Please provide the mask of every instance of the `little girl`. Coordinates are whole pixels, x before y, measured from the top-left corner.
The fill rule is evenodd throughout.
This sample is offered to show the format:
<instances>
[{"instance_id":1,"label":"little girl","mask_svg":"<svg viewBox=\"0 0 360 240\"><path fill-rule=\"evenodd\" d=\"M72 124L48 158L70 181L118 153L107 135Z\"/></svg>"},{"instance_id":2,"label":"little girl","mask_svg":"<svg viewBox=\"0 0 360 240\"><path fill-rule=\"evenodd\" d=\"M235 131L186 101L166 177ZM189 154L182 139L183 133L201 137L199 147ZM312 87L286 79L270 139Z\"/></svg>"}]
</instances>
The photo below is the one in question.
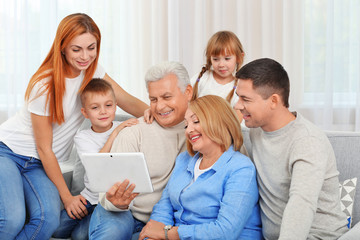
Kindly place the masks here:
<instances>
[{"instance_id":1,"label":"little girl","mask_svg":"<svg viewBox=\"0 0 360 240\"><path fill-rule=\"evenodd\" d=\"M239 39L233 32L227 31L219 31L212 36L209 40L205 52L206 60L206 64L202 69L198 76L195 76L190 80L193 87L193 93L192 100L205 95L217 95L227 100L233 108L238 99L238 97L234 94L236 83L235 73L239 70L243 62L244 57L244 53L242 45Z\"/></svg>"},{"instance_id":2,"label":"little girl","mask_svg":"<svg viewBox=\"0 0 360 240\"><path fill-rule=\"evenodd\" d=\"M241 43L237 36L232 31L219 31L212 36L209 40L205 52L206 60L206 64L202 69L198 76L195 75L191 80L191 84L193 87L193 91L192 100L207 95L216 95L222 97L230 103L231 107L234 107L238 100L238 96L234 94L237 83L235 75L242 65L245 54ZM241 146L240 152L247 156L249 156L244 144ZM242 113L238 110L235 111L241 123L242 121Z\"/></svg>"}]
</instances>

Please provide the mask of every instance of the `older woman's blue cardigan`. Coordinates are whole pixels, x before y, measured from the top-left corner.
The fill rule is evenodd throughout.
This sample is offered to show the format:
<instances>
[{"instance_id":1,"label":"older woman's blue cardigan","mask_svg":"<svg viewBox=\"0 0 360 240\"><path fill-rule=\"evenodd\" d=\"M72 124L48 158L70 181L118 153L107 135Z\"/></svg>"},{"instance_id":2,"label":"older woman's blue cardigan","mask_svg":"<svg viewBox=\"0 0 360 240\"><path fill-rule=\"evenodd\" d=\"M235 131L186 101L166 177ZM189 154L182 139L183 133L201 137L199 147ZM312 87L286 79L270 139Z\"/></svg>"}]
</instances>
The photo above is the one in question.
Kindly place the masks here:
<instances>
[{"instance_id":1,"label":"older woman's blue cardigan","mask_svg":"<svg viewBox=\"0 0 360 240\"><path fill-rule=\"evenodd\" d=\"M196 181L189 187L188 186L192 181L194 174L194 166L199 156L198 152L193 158L186 152L181 153L176 160L176 164L171 177L165 189L159 202L154 206L151 219L164 223L166 225L173 225L178 226L178 233L181 239L262 239L260 215L258 201L258 191L255 167L249 158L237 151L231 146L226 152L224 152L210 170L200 175Z\"/></svg>"}]
</instances>

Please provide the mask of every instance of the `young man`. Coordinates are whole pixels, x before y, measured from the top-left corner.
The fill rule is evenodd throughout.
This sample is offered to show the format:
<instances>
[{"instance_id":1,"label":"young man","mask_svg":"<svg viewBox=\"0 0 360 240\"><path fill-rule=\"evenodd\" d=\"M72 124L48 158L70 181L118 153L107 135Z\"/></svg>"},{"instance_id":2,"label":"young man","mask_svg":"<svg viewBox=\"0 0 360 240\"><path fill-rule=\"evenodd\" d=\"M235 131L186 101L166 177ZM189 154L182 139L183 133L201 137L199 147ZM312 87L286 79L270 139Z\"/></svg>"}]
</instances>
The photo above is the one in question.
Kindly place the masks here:
<instances>
[{"instance_id":1,"label":"young man","mask_svg":"<svg viewBox=\"0 0 360 240\"><path fill-rule=\"evenodd\" d=\"M129 119L123 122L114 121L116 109L116 100L114 92L110 84L102 79L96 78L90 81L83 91L80 96L82 105L81 111L84 116L90 120L91 124L91 128L82 130L75 135L74 140L77 152L80 158L82 153L99 152L109 152L113 142L119 131L126 127L136 124L139 120L135 119ZM54 237L59 238L88 239L88 230L91 214L98 202L98 193L93 192L89 189L87 177L85 172L84 181L85 187L80 194L80 199L84 205L80 213L73 211L70 217L64 208L61 213L60 225L53 235Z\"/></svg>"},{"instance_id":2,"label":"young man","mask_svg":"<svg viewBox=\"0 0 360 240\"><path fill-rule=\"evenodd\" d=\"M338 239L347 229L346 217L342 212L340 208L339 187L338 174L335 157L332 147L326 136L323 132L297 112L290 112L288 102L290 85L287 73L279 63L271 59L259 59L245 65L236 74L238 81L236 92L240 99L234 107L242 112L246 127L250 128L250 138L253 148L249 151L256 166L260 197L261 216L263 227L263 234L266 239Z\"/></svg>"},{"instance_id":3,"label":"young man","mask_svg":"<svg viewBox=\"0 0 360 240\"><path fill-rule=\"evenodd\" d=\"M99 205L95 209L90 222L89 239L131 239L133 233L139 233L148 220L152 211L153 206L158 202L173 170L177 155L186 149L184 130L184 118L188 103L192 95L192 89L187 71L184 66L176 62L163 62L150 68L146 74L145 79L149 95L151 115L156 119L150 124L145 123L143 118L139 118L139 124L122 130L116 138L110 152L143 152L147 163L151 180L155 192L137 195L132 192L134 185L128 186L129 182L125 180L122 184L115 185L102 197Z\"/></svg>"}]
</instances>

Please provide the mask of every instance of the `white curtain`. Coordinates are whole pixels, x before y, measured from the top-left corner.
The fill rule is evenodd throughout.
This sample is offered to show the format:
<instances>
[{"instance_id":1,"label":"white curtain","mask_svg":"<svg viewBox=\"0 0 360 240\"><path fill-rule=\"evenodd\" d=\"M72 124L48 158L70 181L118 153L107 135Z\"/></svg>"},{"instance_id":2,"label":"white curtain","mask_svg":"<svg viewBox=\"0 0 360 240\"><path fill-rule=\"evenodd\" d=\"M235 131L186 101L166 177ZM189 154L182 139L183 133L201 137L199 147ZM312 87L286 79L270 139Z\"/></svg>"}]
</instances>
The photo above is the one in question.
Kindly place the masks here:
<instances>
[{"instance_id":1,"label":"white curtain","mask_svg":"<svg viewBox=\"0 0 360 240\"><path fill-rule=\"evenodd\" d=\"M99 26L102 34L101 52L99 61L104 67L109 75L130 93L148 103L146 88L143 80L146 71L151 65L164 60L173 60L182 62L188 69L190 76L197 74L204 63L204 52L208 39L218 30L230 30L237 34L245 49L245 63L261 57L273 58L281 63L289 73L291 84L290 102L291 110L298 110L315 123L327 129L336 129L336 120L341 119L348 130L355 130L355 122L359 122L359 117L353 105L353 118L344 119L340 116L330 118L326 115L318 116L320 108L325 108L318 99L325 95L312 94L317 87L318 78L326 79L312 70L319 70L315 57L319 50L314 33L321 34L314 26L323 30L325 25L328 29L326 37L333 31L333 36L340 37L333 23L338 22L322 16L338 9L334 4L346 2L348 11L360 12L357 1L332 1L270 0L115 0L27 0L0 0L0 123L16 112L23 103L23 95L29 79L44 59L52 43L58 23L67 15L76 12L84 12L91 16ZM358 76L355 85L349 86L355 96L358 91L359 67L359 20L353 19L353 27L347 26L349 33L358 33L353 45L357 45L357 51L343 46L332 47L344 50L354 55L350 61L355 62L350 71ZM327 56L317 60L329 70L326 77L330 77L338 68L328 62L338 63L337 56ZM349 81L350 75L333 78L332 83ZM333 91L336 87L324 87L329 95L333 95ZM327 104L328 112L332 112L336 106ZM329 47L333 42L325 38L325 46ZM341 9L347 9L342 5Z\"/></svg>"},{"instance_id":2,"label":"white curtain","mask_svg":"<svg viewBox=\"0 0 360 240\"><path fill-rule=\"evenodd\" d=\"M360 131L360 39L360 1L356 0L346 0L342 1L332 0L327 0L316 1L306 0L305 7L305 32L304 36L305 42L304 50L305 62L304 75L304 97L302 103L303 111L310 116L313 122L325 129Z\"/></svg>"}]
</instances>

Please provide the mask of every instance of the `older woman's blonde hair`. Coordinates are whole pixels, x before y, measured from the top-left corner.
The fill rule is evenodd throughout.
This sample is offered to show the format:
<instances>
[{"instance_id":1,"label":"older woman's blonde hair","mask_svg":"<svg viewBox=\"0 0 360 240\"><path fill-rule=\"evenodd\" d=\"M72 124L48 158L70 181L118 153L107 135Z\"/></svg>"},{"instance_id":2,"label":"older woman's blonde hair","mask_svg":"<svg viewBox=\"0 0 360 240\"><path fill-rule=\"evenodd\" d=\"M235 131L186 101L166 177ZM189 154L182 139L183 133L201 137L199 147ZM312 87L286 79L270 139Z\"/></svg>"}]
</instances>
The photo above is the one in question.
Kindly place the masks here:
<instances>
[{"instance_id":1,"label":"older woman's blonde hair","mask_svg":"<svg viewBox=\"0 0 360 240\"><path fill-rule=\"evenodd\" d=\"M240 123L238 118L235 112L231 107L227 101L222 98L218 96L212 95L207 95L191 101L189 104L189 109L195 113L205 134L214 142L221 146L222 151L226 151L232 144L234 151L240 151L240 149L243 144L243 140ZM192 145L187 138L187 149L190 155L193 157L195 153L192 148Z\"/></svg>"}]
</instances>

